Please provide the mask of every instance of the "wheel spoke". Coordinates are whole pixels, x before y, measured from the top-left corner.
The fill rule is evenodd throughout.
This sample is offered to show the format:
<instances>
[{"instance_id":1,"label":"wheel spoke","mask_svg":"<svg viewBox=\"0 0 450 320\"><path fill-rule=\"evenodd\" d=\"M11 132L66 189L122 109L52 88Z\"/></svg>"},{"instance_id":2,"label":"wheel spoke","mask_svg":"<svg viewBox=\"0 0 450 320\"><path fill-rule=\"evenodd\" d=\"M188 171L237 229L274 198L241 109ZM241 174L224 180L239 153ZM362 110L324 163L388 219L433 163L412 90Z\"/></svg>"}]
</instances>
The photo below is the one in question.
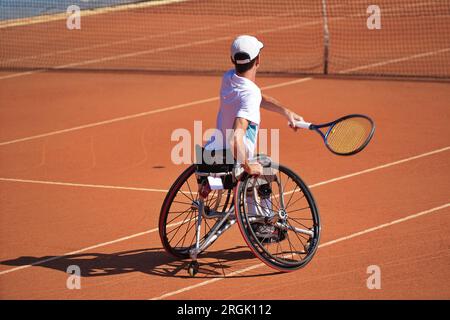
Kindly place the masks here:
<instances>
[{"instance_id":1,"label":"wheel spoke","mask_svg":"<svg viewBox=\"0 0 450 320\"><path fill-rule=\"evenodd\" d=\"M192 198L191 199L193 202L194 200L193 193L189 183L189 177L186 181L188 188ZM198 194L197 195L198 197Z\"/></svg>"},{"instance_id":2,"label":"wheel spoke","mask_svg":"<svg viewBox=\"0 0 450 320\"><path fill-rule=\"evenodd\" d=\"M195 222L194 222L191 227L190 224L191 226L192 216L190 220L189 218L189 220L186 232L184 236L185 237L182 237L183 240L181 246L182 248L184 245L184 243L187 235L191 229L195 224ZM175 247L177 247L180 241L176 244L175 243ZM193 213L194 215L195 213L196 212L192 212L191 217Z\"/></svg>"},{"instance_id":3,"label":"wheel spoke","mask_svg":"<svg viewBox=\"0 0 450 320\"><path fill-rule=\"evenodd\" d=\"M183 223L178 226L179 227L175 229L177 230L175 233L169 241L169 243L171 242L178 232L182 226L186 223L187 219L187 216L183 221ZM191 219L192 215L193 211L192 210L189 216L189 222ZM166 233L168 234L172 231L168 232Z\"/></svg>"},{"instance_id":4,"label":"wheel spoke","mask_svg":"<svg viewBox=\"0 0 450 320\"><path fill-rule=\"evenodd\" d=\"M293 232L296 236L298 240L299 240L303 247L305 246L305 245L301 239L299 238L298 233L294 231L296 229L288 222L290 221L286 221L289 226L294 229Z\"/></svg>"},{"instance_id":5,"label":"wheel spoke","mask_svg":"<svg viewBox=\"0 0 450 320\"><path fill-rule=\"evenodd\" d=\"M291 201L296 189L297 189L298 185L296 183L294 190L293 190L289 199L285 206L285 208L286 210L289 206L290 201Z\"/></svg>"},{"instance_id":6,"label":"wheel spoke","mask_svg":"<svg viewBox=\"0 0 450 320\"><path fill-rule=\"evenodd\" d=\"M186 218L188 217L184 218L183 222L179 223L179 226L176 228L169 230L171 231L166 232L167 235L182 227L188 220ZM192 211L188 212L188 213L191 217L192 213Z\"/></svg>"},{"instance_id":7,"label":"wheel spoke","mask_svg":"<svg viewBox=\"0 0 450 320\"><path fill-rule=\"evenodd\" d=\"M179 189L177 193L179 193L183 195L185 197L192 202L193 200L194 202L194 199L189 197L186 192L180 189ZM192 193L191 194L192 196Z\"/></svg>"},{"instance_id":8,"label":"wheel spoke","mask_svg":"<svg viewBox=\"0 0 450 320\"><path fill-rule=\"evenodd\" d=\"M191 248L193 245L194 241L196 238L196 234L197 230L195 228L195 232L193 232L192 240L191 241L189 247ZM198 216L195 220L194 224L193 225L193 226L197 226L197 222Z\"/></svg>"},{"instance_id":9,"label":"wheel spoke","mask_svg":"<svg viewBox=\"0 0 450 320\"><path fill-rule=\"evenodd\" d=\"M172 203L176 203L183 204L192 205L192 202L190 203L179 201L173 200Z\"/></svg>"},{"instance_id":10,"label":"wheel spoke","mask_svg":"<svg viewBox=\"0 0 450 320\"><path fill-rule=\"evenodd\" d=\"M272 213L277 214L278 214L278 211L274 211L273 209L268 207L269 206L263 206L260 201L259 203L255 202L254 202L255 205L263 210L265 210L266 209L271 211Z\"/></svg>"},{"instance_id":11,"label":"wheel spoke","mask_svg":"<svg viewBox=\"0 0 450 320\"><path fill-rule=\"evenodd\" d=\"M305 197L304 193L302 196L293 202L288 205L290 206L286 206L285 210L286 208L287 210L287 208L292 206L299 201L305 198Z\"/></svg>"},{"instance_id":12,"label":"wheel spoke","mask_svg":"<svg viewBox=\"0 0 450 320\"><path fill-rule=\"evenodd\" d=\"M288 214L289 212L289 214L295 212L302 211L307 209L311 209L310 208L308 205L307 207L305 207L293 210L289 210ZM301 219L304 220L313 220L311 219Z\"/></svg>"},{"instance_id":13,"label":"wheel spoke","mask_svg":"<svg viewBox=\"0 0 450 320\"><path fill-rule=\"evenodd\" d=\"M278 212L280 208L273 203L272 199L271 199L270 204L276 207L277 211L275 211L272 209L268 207L263 207L265 206L260 205L261 208L268 209L273 212L278 213ZM263 186L262 185L258 183L258 180L257 182L257 186L259 187ZM270 198L272 198L272 194L271 192L271 196ZM257 205L259 204L255 202ZM262 201L258 202L261 203L261 202Z\"/></svg>"},{"instance_id":14,"label":"wheel spoke","mask_svg":"<svg viewBox=\"0 0 450 320\"><path fill-rule=\"evenodd\" d=\"M292 260L295 260L293 254L294 250L293 250L291 241L290 240L289 234L287 233L286 237L288 241L289 245L292 258Z\"/></svg>"},{"instance_id":15,"label":"wheel spoke","mask_svg":"<svg viewBox=\"0 0 450 320\"><path fill-rule=\"evenodd\" d=\"M194 211L190 208L180 213L179 215L167 222L165 223L169 224L173 222L172 221L176 220L178 218L185 213L186 213L190 210Z\"/></svg>"},{"instance_id":16,"label":"wheel spoke","mask_svg":"<svg viewBox=\"0 0 450 320\"><path fill-rule=\"evenodd\" d=\"M309 240L309 237L307 237L302 233L298 233L294 231L292 232L295 232L296 235L300 235L303 239L308 240ZM306 229L310 229L308 227L304 225L299 223L299 224ZM287 221L287 222L291 227L292 228L296 229L295 228L295 227ZM297 223L299 222L296 222L294 219L293 221ZM292 218L288 218L288 220L290 219ZM302 243L303 245L303 242Z\"/></svg>"},{"instance_id":17,"label":"wheel spoke","mask_svg":"<svg viewBox=\"0 0 450 320\"><path fill-rule=\"evenodd\" d=\"M300 222L296 221L296 218L288 217L288 220L291 220L295 222L299 225L306 229L309 229L309 227Z\"/></svg>"},{"instance_id":18,"label":"wheel spoke","mask_svg":"<svg viewBox=\"0 0 450 320\"><path fill-rule=\"evenodd\" d=\"M204 236L206 239L206 237L211 230L212 229L208 223L207 219L204 220L205 224L205 231ZM208 231L207 232L206 227L208 227Z\"/></svg>"},{"instance_id":19,"label":"wheel spoke","mask_svg":"<svg viewBox=\"0 0 450 320\"><path fill-rule=\"evenodd\" d=\"M281 206L281 204L279 200L277 198L279 197L276 197L273 193L272 191L271 196L271 200L272 204L276 205L274 203L275 198L276 200L277 205L276 206L277 210L280 210ZM281 193L281 190L280 191Z\"/></svg>"}]
</instances>

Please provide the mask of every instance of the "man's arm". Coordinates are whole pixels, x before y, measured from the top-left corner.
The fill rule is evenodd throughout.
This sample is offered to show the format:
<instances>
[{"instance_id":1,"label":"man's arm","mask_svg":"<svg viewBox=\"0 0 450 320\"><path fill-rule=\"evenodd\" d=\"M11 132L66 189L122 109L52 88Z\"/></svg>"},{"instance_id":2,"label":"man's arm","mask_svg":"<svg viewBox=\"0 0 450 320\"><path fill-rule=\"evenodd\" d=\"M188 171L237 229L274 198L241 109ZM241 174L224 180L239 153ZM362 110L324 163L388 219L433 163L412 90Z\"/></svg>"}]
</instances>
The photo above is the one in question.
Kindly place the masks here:
<instances>
[{"instance_id":1,"label":"man's arm","mask_svg":"<svg viewBox=\"0 0 450 320\"><path fill-rule=\"evenodd\" d=\"M262 166L257 162L249 163L246 150L246 147L244 143L244 139L245 133L249 124L249 121L243 118L237 117L234 122L233 129L233 134L231 138L230 145L233 155L236 160L243 165L244 170L248 173L252 175L258 175L262 174Z\"/></svg>"},{"instance_id":2,"label":"man's arm","mask_svg":"<svg viewBox=\"0 0 450 320\"><path fill-rule=\"evenodd\" d=\"M298 129L295 126L295 121L303 121L303 118L287 108L282 105L278 101L271 97L264 95L262 95L261 108L262 108L269 111L277 113L285 117L286 117L289 122L289 124L294 130Z\"/></svg>"}]
</instances>

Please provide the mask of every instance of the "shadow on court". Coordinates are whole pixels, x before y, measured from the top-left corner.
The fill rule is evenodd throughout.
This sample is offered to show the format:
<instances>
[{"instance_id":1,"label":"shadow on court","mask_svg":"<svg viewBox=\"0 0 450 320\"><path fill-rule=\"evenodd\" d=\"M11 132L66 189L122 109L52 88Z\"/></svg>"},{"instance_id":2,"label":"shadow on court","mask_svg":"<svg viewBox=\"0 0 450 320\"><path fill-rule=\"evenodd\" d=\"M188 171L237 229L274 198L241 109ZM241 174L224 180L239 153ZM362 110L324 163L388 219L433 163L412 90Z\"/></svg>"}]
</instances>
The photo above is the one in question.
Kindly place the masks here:
<instances>
[{"instance_id":1,"label":"shadow on court","mask_svg":"<svg viewBox=\"0 0 450 320\"><path fill-rule=\"evenodd\" d=\"M187 272L187 267L190 261L189 259L183 260L172 257L166 253L160 248L149 248L108 254L102 253L87 253L62 256L47 256L37 257L25 256L10 260L2 261L1 265L18 266L22 266L34 264L33 267L42 267L57 270L66 273L67 269L70 265L76 265L80 267L82 277L110 276L114 275L137 272L152 275L171 277L190 278ZM240 246L229 249L211 252L206 252L199 257L200 268L196 278L208 278L221 277L241 268L255 263L255 256L244 246ZM273 272L264 268L260 268L257 273L247 274L238 274L231 277L236 278L265 276L277 274L280 272ZM248 259L248 263L244 262ZM41 263L38 261L46 261Z\"/></svg>"}]
</instances>

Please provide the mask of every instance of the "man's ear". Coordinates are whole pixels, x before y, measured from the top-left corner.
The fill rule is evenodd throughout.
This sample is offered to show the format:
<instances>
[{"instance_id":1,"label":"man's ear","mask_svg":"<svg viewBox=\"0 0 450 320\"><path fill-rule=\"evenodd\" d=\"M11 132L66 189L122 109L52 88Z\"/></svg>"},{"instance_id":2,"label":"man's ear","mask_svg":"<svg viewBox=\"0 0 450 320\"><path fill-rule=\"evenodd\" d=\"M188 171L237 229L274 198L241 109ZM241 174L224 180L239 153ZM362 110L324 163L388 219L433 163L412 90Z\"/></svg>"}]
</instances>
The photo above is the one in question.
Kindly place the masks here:
<instances>
[{"instance_id":1,"label":"man's ear","mask_svg":"<svg viewBox=\"0 0 450 320\"><path fill-rule=\"evenodd\" d=\"M255 66L258 67L259 67L260 63L260 56L259 54L256 58L255 62Z\"/></svg>"}]
</instances>

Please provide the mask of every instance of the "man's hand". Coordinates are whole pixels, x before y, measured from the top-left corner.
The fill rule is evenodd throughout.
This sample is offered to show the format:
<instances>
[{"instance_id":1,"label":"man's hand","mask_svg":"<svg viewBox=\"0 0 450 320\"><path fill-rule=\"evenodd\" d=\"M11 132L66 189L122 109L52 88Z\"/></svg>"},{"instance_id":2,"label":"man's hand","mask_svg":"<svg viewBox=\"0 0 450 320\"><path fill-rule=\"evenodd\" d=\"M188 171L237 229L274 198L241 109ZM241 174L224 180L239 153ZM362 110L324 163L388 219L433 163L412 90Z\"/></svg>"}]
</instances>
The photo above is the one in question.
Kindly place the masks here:
<instances>
[{"instance_id":1,"label":"man's hand","mask_svg":"<svg viewBox=\"0 0 450 320\"><path fill-rule=\"evenodd\" d=\"M263 168L261 164L257 162L253 163L251 163L243 165L244 170L249 174L252 175L261 175L263 172Z\"/></svg>"},{"instance_id":2,"label":"man's hand","mask_svg":"<svg viewBox=\"0 0 450 320\"><path fill-rule=\"evenodd\" d=\"M298 128L294 124L298 121L304 121L304 119L300 116L292 111L288 109L285 110L285 115L289 123L289 126L295 131L297 131Z\"/></svg>"}]
</instances>

